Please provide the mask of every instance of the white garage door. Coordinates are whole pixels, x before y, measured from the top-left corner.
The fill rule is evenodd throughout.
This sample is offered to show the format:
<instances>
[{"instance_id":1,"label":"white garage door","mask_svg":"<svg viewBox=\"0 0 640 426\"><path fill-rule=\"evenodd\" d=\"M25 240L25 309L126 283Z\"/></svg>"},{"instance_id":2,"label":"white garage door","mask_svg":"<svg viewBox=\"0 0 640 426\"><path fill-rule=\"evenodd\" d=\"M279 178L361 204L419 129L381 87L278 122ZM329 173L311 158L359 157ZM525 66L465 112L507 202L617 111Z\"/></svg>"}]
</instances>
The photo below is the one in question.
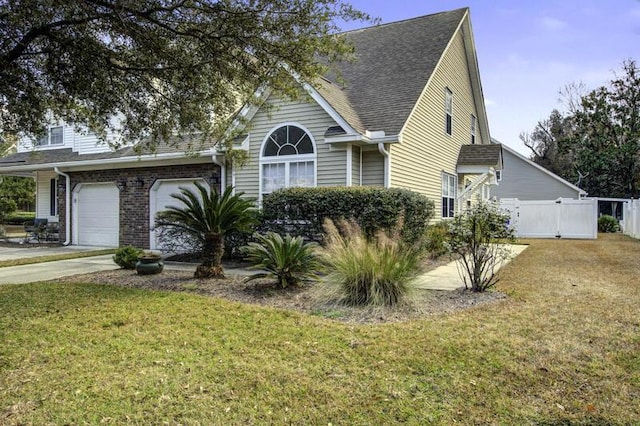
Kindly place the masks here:
<instances>
[{"instance_id":1,"label":"white garage door","mask_svg":"<svg viewBox=\"0 0 640 426\"><path fill-rule=\"evenodd\" d=\"M150 207L151 235L150 244L152 249L163 249L160 245L156 234L153 228L155 222L156 214L160 211L165 210L168 206L183 207L182 203L170 195L180 193L180 187L185 187L191 189L198 194L198 191L194 184L194 179L190 180L161 180L156 182L151 189L150 194ZM200 179L195 179L197 181L206 186L205 180Z\"/></svg>"},{"instance_id":2,"label":"white garage door","mask_svg":"<svg viewBox=\"0 0 640 426\"><path fill-rule=\"evenodd\" d=\"M75 196L75 205L77 210L76 233L76 242L80 245L114 247L119 246L119 189L112 183L107 184L83 184Z\"/></svg>"}]
</instances>

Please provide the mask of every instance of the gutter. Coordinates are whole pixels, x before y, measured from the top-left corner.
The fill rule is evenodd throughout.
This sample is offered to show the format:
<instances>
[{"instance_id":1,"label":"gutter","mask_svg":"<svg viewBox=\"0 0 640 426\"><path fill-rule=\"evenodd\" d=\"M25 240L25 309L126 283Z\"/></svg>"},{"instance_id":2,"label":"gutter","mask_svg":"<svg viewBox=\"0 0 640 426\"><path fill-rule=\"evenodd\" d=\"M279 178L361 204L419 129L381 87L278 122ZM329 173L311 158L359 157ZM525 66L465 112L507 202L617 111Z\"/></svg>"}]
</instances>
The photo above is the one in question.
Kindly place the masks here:
<instances>
[{"instance_id":1,"label":"gutter","mask_svg":"<svg viewBox=\"0 0 640 426\"><path fill-rule=\"evenodd\" d=\"M158 154L138 156L117 157L100 159L68 161L64 162L35 164L18 166L0 167L0 173L4 173L18 171L25 171L48 170L52 167L56 168L61 167L77 167L101 165L144 163L162 160L176 160L193 158L196 156L188 156L183 153L165 153L163 154ZM211 155L211 151L203 151L196 154L199 155Z\"/></svg>"},{"instance_id":2,"label":"gutter","mask_svg":"<svg viewBox=\"0 0 640 426\"><path fill-rule=\"evenodd\" d=\"M378 150L384 158L384 188L390 188L391 167L390 160L390 151L385 150L384 143L380 142L378 145Z\"/></svg>"},{"instance_id":3,"label":"gutter","mask_svg":"<svg viewBox=\"0 0 640 426\"><path fill-rule=\"evenodd\" d=\"M69 175L60 171L58 167L54 167L54 172L59 175L65 177L65 238L66 238L63 244L64 246L68 246L71 242L71 231L70 227L71 209L70 210L71 202L70 179Z\"/></svg>"}]
</instances>

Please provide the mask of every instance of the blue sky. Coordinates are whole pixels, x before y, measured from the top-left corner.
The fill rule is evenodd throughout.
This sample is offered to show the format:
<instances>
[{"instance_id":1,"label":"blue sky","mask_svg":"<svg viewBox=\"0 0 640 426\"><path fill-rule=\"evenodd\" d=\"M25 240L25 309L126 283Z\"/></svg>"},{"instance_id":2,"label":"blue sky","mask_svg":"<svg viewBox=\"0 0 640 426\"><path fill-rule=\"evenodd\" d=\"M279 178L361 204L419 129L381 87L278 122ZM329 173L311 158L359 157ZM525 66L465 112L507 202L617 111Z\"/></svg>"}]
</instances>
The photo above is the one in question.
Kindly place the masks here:
<instances>
[{"instance_id":1,"label":"blue sky","mask_svg":"<svg viewBox=\"0 0 640 426\"><path fill-rule=\"evenodd\" d=\"M348 0L354 7L381 19L385 23L468 6L471 11L471 22L474 34L491 136L525 154L531 154L519 139L519 133L533 130L538 121L547 118L554 107L562 111L565 107L560 101L559 91L569 83L583 83L589 90L607 83L621 67L623 61L630 58L640 60L640 0L589 0L539 1L439 0ZM350 24L346 29L362 27L362 24Z\"/></svg>"}]
</instances>

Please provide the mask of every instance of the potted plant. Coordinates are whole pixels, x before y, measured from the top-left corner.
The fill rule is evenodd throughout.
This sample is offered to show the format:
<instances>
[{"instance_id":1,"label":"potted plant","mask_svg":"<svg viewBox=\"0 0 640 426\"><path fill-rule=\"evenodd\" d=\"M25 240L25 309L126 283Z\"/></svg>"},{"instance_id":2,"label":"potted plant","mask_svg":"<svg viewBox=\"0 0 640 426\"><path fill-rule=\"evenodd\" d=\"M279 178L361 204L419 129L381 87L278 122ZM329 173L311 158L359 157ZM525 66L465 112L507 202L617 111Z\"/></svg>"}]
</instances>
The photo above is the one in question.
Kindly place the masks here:
<instances>
[{"instance_id":1,"label":"potted plant","mask_svg":"<svg viewBox=\"0 0 640 426\"><path fill-rule=\"evenodd\" d=\"M136 264L136 269L137 273L141 275L158 274L163 270L164 264L161 258L160 254L148 251L144 251L138 258L138 262Z\"/></svg>"}]
</instances>

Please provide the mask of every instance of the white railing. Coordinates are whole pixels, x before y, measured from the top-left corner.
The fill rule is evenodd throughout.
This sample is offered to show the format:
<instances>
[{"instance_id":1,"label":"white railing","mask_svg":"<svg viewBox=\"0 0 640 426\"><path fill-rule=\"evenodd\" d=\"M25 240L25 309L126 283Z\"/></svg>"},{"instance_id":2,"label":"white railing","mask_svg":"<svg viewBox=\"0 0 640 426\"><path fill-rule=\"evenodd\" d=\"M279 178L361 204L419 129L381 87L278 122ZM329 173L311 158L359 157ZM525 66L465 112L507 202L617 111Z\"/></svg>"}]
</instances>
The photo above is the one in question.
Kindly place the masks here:
<instances>
[{"instance_id":1,"label":"white railing","mask_svg":"<svg viewBox=\"0 0 640 426\"><path fill-rule=\"evenodd\" d=\"M628 235L634 238L640 239L640 200L636 199L624 203L623 208L623 216L624 220L620 223L624 234Z\"/></svg>"}]
</instances>

